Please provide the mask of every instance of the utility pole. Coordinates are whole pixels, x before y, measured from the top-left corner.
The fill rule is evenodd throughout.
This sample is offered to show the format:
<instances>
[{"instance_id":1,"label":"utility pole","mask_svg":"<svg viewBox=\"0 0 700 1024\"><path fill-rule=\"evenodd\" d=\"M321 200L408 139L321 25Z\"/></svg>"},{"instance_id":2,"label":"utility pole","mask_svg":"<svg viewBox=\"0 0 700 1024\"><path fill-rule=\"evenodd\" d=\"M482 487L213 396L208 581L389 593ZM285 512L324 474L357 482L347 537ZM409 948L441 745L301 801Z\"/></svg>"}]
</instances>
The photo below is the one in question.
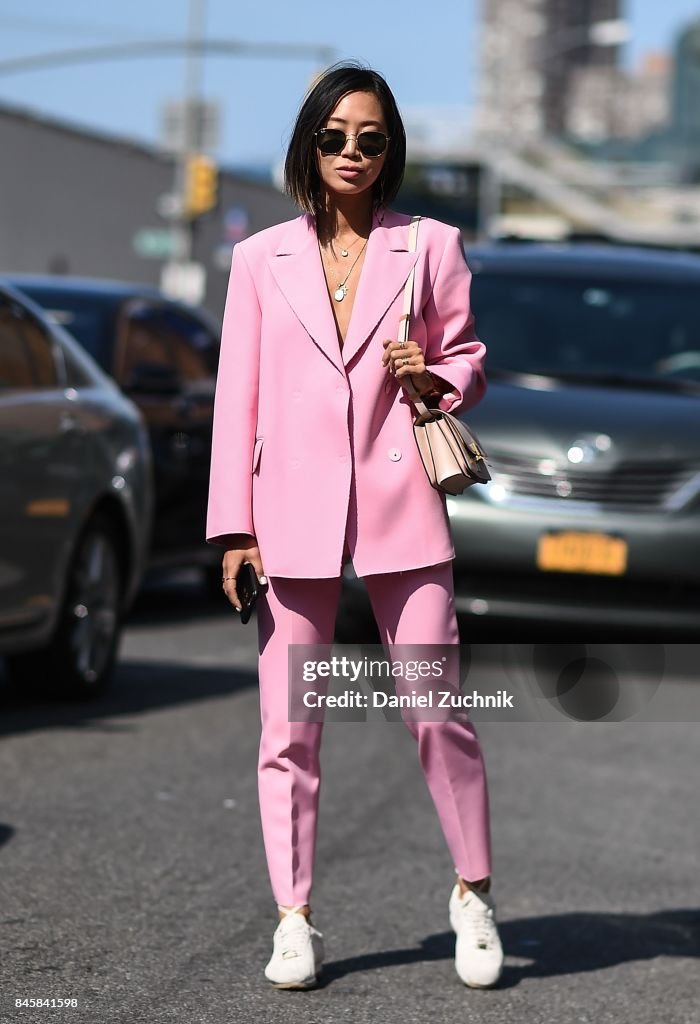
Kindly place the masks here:
<instances>
[{"instance_id":1,"label":"utility pole","mask_svg":"<svg viewBox=\"0 0 700 1024\"><path fill-rule=\"evenodd\" d=\"M206 0L189 0L188 44L185 73L184 116L184 125L178 170L179 186L179 194L183 200L181 226L183 237L181 256L184 263L191 259L193 238L193 224L187 214L187 175L190 158L196 153L201 145L201 134L200 115L202 95L202 72L203 66L201 50L195 45L196 41L204 37L206 14Z\"/></svg>"},{"instance_id":2,"label":"utility pole","mask_svg":"<svg viewBox=\"0 0 700 1024\"><path fill-rule=\"evenodd\" d=\"M170 262L163 267L163 287L171 294L197 302L203 298L205 290L205 270L192 262L194 230L194 222L188 208L188 188L191 163L200 145L201 132L200 117L202 93L202 52L198 42L204 38L206 15L206 0L189 0L188 26L185 67L185 81L182 116L182 127L175 161L173 194L176 200L173 211L172 229L173 235L173 252Z\"/></svg>"}]
</instances>

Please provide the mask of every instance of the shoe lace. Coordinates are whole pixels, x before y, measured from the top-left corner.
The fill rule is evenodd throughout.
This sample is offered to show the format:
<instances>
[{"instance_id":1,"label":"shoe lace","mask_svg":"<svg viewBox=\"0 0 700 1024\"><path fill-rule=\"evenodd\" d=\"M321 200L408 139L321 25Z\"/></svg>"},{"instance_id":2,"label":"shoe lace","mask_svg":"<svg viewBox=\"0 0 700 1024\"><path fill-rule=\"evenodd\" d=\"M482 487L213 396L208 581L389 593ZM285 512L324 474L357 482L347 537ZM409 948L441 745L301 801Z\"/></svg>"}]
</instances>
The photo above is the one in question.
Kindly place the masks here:
<instances>
[{"instance_id":1,"label":"shoe lace","mask_svg":"<svg viewBox=\"0 0 700 1024\"><path fill-rule=\"evenodd\" d=\"M301 914L287 914L283 920L283 925L278 934L278 940L280 944L280 955L283 960L301 956L301 947L307 937L308 927L306 920Z\"/></svg>"},{"instance_id":2,"label":"shoe lace","mask_svg":"<svg viewBox=\"0 0 700 1024\"><path fill-rule=\"evenodd\" d=\"M497 934L494 922L492 909L485 905L477 898L472 898L462 903L462 913L469 926L476 948L487 950L494 948Z\"/></svg>"}]
</instances>

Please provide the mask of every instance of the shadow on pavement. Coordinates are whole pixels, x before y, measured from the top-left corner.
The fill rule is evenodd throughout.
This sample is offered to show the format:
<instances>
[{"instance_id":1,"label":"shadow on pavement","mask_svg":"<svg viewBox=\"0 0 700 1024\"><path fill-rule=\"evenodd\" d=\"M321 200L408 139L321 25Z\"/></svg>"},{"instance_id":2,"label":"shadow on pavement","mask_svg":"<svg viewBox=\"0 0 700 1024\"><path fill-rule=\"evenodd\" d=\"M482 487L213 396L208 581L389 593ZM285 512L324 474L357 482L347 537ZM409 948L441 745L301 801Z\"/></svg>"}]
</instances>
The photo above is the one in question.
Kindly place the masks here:
<instances>
[{"instance_id":1,"label":"shadow on pavement","mask_svg":"<svg viewBox=\"0 0 700 1024\"><path fill-rule=\"evenodd\" d=\"M124 660L118 663L111 691L92 700L80 702L32 696L9 685L0 686L0 736L51 727L76 727L105 732L133 729L130 723L120 723L116 720L159 708L224 696L250 686L257 686L257 674L253 672L213 667L162 662L144 662Z\"/></svg>"},{"instance_id":2,"label":"shadow on pavement","mask_svg":"<svg viewBox=\"0 0 700 1024\"><path fill-rule=\"evenodd\" d=\"M700 956L700 909L674 909L646 915L622 914L571 913L552 916L499 922L499 929L506 956L504 971L496 989L516 987L523 979L552 977L598 970L629 962L650 960L661 956L696 957ZM419 962L452 959L454 955L454 936L450 931L428 936L418 948L400 949L368 954L326 963L317 987L321 988L348 974ZM524 965L511 965L508 958L523 958L532 962Z\"/></svg>"},{"instance_id":3,"label":"shadow on pavement","mask_svg":"<svg viewBox=\"0 0 700 1024\"><path fill-rule=\"evenodd\" d=\"M205 585L201 574L197 569L154 573L148 575L130 610L127 622L128 628L145 628L170 623L191 622L201 618L230 617L236 614L224 594L212 594Z\"/></svg>"},{"instance_id":4,"label":"shadow on pavement","mask_svg":"<svg viewBox=\"0 0 700 1024\"><path fill-rule=\"evenodd\" d=\"M16 830L11 826L5 823L0 822L0 846L1 846L8 842L13 836Z\"/></svg>"}]
</instances>

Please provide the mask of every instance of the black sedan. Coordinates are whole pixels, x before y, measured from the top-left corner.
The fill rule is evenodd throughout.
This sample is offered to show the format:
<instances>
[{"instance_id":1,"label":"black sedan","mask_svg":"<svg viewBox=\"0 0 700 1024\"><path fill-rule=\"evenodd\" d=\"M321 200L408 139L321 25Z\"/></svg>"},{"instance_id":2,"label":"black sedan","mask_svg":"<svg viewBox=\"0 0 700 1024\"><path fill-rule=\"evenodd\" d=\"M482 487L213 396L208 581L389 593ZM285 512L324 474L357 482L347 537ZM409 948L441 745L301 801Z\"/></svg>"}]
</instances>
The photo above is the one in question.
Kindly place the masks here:
<instances>
[{"instance_id":1,"label":"black sedan","mask_svg":"<svg viewBox=\"0 0 700 1024\"><path fill-rule=\"evenodd\" d=\"M204 542L214 391L220 339L218 327L205 312L171 300L157 289L137 284L106 280L14 274L5 277L44 308L51 319L65 327L140 408L148 427L153 451L156 490L153 540L149 558L149 567L202 565L216 591L220 595L220 554Z\"/></svg>"},{"instance_id":2,"label":"black sedan","mask_svg":"<svg viewBox=\"0 0 700 1024\"><path fill-rule=\"evenodd\" d=\"M153 505L152 462L148 435L140 413L67 332L51 323L37 306L0 280L0 507L4 510L0 530L0 648L13 678L53 693L89 696L100 691L108 681L117 651L122 623L142 577L150 537Z\"/></svg>"}]
</instances>

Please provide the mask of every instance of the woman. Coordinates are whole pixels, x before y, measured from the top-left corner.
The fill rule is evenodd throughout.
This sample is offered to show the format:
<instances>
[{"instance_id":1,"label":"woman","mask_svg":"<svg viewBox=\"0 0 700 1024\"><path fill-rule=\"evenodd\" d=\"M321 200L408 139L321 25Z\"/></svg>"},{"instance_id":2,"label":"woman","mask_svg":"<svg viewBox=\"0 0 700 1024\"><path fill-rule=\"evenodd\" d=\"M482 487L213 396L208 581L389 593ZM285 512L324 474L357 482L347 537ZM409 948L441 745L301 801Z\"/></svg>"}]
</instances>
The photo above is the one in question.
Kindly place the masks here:
<instances>
[{"instance_id":1,"label":"woman","mask_svg":"<svg viewBox=\"0 0 700 1024\"><path fill-rule=\"evenodd\" d=\"M469 301L470 276L457 229L427 218L420 220L417 252L408 251L408 217L389 208L403 178L406 136L394 97L381 75L350 62L329 68L314 85L298 113L285 164L286 190L304 212L298 218L259 232L235 246L225 309L215 405L207 541L224 546L222 584L231 603L240 611L235 579L242 562L251 562L265 589L258 605L259 671L262 730L258 769L260 808L268 868L279 917L266 977L279 988L305 988L315 984L323 960L322 936L311 923L310 897L320 781L319 757L322 723L288 721L288 644L331 644L344 562L351 557L356 574L364 578L383 643L459 644L451 564L454 553L443 495L430 486L414 441L409 386L445 412L471 408L484 395L484 346L476 336ZM464 984L484 988L498 981L503 959L490 891L491 860L487 785L478 737L470 722L405 722L418 742L419 757L458 876L449 901L450 921L457 934L456 969ZM405 281L416 264L410 341L402 347L396 341Z\"/></svg>"}]
</instances>

